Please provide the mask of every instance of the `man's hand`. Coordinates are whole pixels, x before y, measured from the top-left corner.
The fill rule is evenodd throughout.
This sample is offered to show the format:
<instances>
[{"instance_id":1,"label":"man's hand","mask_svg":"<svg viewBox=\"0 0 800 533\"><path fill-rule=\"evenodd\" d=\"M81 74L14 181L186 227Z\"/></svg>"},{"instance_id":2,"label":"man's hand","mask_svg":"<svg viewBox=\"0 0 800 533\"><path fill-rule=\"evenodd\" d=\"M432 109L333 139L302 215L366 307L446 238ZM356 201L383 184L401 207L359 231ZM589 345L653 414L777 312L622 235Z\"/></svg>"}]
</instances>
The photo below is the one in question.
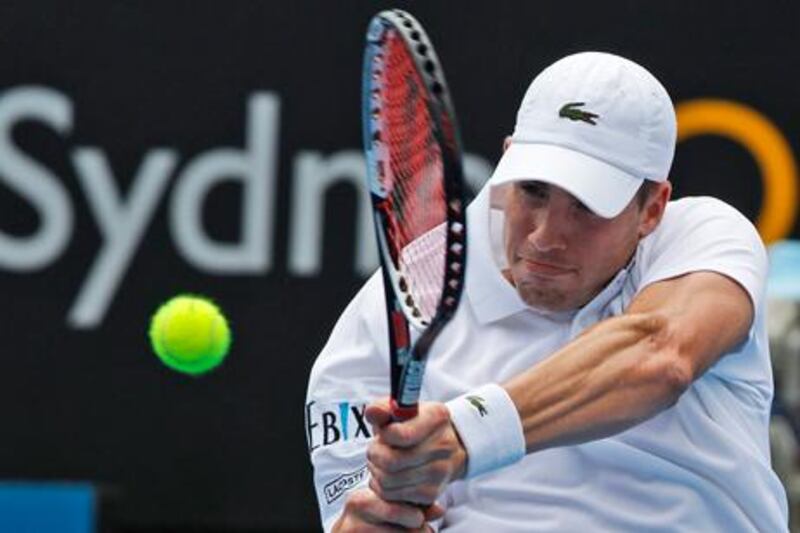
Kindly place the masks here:
<instances>
[{"instance_id":1,"label":"man's hand","mask_svg":"<svg viewBox=\"0 0 800 533\"><path fill-rule=\"evenodd\" d=\"M373 427L374 439L367 451L368 467L371 473L370 487L374 493L387 502L409 502L424 505L432 505L450 481L463 477L466 467L466 452L450 420L449 412L443 403L420 403L417 417L401 422L393 422L388 399L370 404L366 410L366 417Z\"/></svg>"},{"instance_id":2,"label":"man's hand","mask_svg":"<svg viewBox=\"0 0 800 533\"><path fill-rule=\"evenodd\" d=\"M444 509L437 505L424 509L412 504L385 501L380 498L369 488L355 490L349 497L345 504L343 514L331 530L335 533L360 532L368 531L377 533L403 531L409 532L428 533L433 530L425 523L437 519L444 515Z\"/></svg>"}]
</instances>

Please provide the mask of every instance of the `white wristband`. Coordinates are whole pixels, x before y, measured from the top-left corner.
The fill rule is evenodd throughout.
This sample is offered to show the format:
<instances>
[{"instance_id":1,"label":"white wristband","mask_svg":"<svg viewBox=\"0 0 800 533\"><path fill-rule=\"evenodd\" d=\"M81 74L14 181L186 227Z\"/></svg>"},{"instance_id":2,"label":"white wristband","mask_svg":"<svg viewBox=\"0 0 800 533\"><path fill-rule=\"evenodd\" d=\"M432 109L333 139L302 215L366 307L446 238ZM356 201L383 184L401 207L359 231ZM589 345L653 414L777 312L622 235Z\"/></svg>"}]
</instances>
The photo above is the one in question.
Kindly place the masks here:
<instances>
[{"instance_id":1,"label":"white wristband","mask_svg":"<svg viewBox=\"0 0 800 533\"><path fill-rule=\"evenodd\" d=\"M505 390L497 384L488 384L445 403L450 412L451 420L467 451L467 467L466 478L471 478L519 461L525 454L525 441L521 422L515 406Z\"/></svg>"}]
</instances>

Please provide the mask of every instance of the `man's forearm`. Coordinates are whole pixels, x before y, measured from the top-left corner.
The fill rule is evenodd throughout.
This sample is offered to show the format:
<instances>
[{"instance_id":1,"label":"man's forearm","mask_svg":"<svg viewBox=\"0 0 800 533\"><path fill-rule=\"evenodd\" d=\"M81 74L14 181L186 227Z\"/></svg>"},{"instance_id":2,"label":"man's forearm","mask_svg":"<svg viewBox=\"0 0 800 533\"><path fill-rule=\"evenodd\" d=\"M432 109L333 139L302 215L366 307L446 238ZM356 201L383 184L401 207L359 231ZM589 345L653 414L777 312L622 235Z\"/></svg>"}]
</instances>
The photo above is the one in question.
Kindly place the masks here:
<instances>
[{"instance_id":1,"label":"man's forearm","mask_svg":"<svg viewBox=\"0 0 800 533\"><path fill-rule=\"evenodd\" d=\"M692 380L691 372L674 353L667 328L666 318L653 314L632 314L609 319L589 330L541 363L504 384L520 415L528 453L555 446L580 443L609 436L624 430L656 414L674 403Z\"/></svg>"}]
</instances>

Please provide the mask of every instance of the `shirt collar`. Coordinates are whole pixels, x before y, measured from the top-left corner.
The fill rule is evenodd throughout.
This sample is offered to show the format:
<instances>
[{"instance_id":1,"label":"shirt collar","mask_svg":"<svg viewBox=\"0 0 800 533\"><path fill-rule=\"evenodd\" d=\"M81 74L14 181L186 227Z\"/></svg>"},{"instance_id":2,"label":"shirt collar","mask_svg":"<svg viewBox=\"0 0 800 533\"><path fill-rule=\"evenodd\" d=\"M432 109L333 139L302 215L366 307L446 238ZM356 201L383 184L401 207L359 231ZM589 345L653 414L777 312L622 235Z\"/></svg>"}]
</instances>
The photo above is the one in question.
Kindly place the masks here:
<instances>
[{"instance_id":1,"label":"shirt collar","mask_svg":"<svg viewBox=\"0 0 800 533\"><path fill-rule=\"evenodd\" d=\"M468 251L466 281L465 282L467 297L479 322L484 324L501 319L529 308L519 296L514 288L502 275L493 257L490 230L490 204L489 199L490 188L487 184L480 192L468 208L467 220L468 234Z\"/></svg>"},{"instance_id":2,"label":"shirt collar","mask_svg":"<svg viewBox=\"0 0 800 533\"><path fill-rule=\"evenodd\" d=\"M638 247L637 252L628 264L616 274L614 278L589 302L578 311L570 327L570 337L574 338L588 327L610 316L616 316L623 313L625 304L622 298L617 297L624 293L624 287L631 279L630 275L636 262Z\"/></svg>"}]
</instances>

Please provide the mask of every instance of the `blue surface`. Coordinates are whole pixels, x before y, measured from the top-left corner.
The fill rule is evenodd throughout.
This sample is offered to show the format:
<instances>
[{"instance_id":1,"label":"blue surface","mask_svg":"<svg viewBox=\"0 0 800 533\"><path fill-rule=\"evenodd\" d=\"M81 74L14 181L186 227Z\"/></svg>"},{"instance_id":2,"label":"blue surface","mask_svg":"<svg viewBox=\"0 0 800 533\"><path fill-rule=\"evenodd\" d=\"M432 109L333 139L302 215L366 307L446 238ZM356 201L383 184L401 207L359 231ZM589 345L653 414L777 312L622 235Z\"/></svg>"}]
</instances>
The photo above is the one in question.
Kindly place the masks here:
<instances>
[{"instance_id":1,"label":"blue surface","mask_svg":"<svg viewBox=\"0 0 800 533\"><path fill-rule=\"evenodd\" d=\"M767 288L767 296L773 298L800 301L800 241L793 241L788 240L775 243L769 247L769 256L770 264Z\"/></svg>"},{"instance_id":2,"label":"blue surface","mask_svg":"<svg viewBox=\"0 0 800 533\"><path fill-rule=\"evenodd\" d=\"M91 484L75 483L25 483L7 482L0 484L0 532L27 533L93 533L95 529L95 515L96 507L95 492Z\"/></svg>"}]
</instances>

